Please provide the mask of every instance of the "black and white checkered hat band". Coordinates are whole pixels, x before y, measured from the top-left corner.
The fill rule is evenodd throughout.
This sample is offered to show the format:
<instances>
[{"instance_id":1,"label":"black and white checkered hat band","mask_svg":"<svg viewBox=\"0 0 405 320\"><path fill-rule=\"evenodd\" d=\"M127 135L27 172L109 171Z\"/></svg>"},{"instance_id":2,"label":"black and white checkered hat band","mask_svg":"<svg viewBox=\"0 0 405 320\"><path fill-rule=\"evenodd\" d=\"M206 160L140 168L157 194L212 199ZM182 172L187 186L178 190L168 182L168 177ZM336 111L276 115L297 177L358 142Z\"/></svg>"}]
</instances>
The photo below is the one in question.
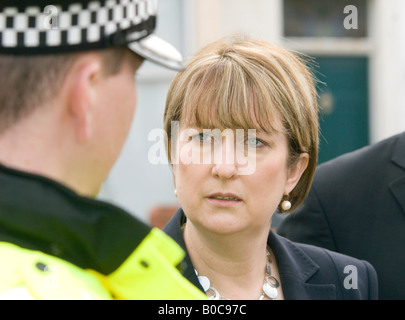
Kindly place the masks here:
<instances>
[{"instance_id":1,"label":"black and white checkered hat band","mask_svg":"<svg viewBox=\"0 0 405 320\"><path fill-rule=\"evenodd\" d=\"M55 0L53 5L17 5L1 6L0 11L0 53L23 54L62 52L103 48L114 46L122 46L145 37L153 32L155 28L157 7L156 0L109 0L71 1Z\"/></svg>"}]
</instances>

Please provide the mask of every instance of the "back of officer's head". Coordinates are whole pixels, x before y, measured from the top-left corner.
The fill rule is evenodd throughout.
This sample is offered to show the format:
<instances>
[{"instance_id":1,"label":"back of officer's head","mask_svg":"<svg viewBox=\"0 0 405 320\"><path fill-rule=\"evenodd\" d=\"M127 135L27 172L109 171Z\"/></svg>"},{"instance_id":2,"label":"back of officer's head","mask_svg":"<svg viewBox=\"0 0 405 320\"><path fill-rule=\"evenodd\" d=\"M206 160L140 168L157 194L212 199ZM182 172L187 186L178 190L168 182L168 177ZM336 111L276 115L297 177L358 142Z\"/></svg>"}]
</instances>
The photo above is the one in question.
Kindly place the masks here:
<instances>
[{"instance_id":1,"label":"back of officer's head","mask_svg":"<svg viewBox=\"0 0 405 320\"><path fill-rule=\"evenodd\" d=\"M156 24L156 1L152 0L54 0L50 6L49 1L39 0L24 0L16 1L6 0L0 2L0 134L58 94L67 73L80 56L91 51L100 56L106 75L113 75L119 71L126 51L134 51L133 58L138 60L146 58L175 69L181 68L181 57L166 43L153 34Z\"/></svg>"},{"instance_id":2,"label":"back of officer's head","mask_svg":"<svg viewBox=\"0 0 405 320\"><path fill-rule=\"evenodd\" d=\"M157 8L154 0L53 0L51 7L47 0L1 0L0 5L0 161L30 171L34 171L63 182L80 193L88 195L96 193L118 157L131 125L136 103L136 95L134 74L144 58L172 69L178 70L182 68L182 57L177 50L154 34ZM15 155L4 156L11 153Z\"/></svg>"},{"instance_id":3,"label":"back of officer's head","mask_svg":"<svg viewBox=\"0 0 405 320\"><path fill-rule=\"evenodd\" d=\"M50 101L58 95L64 83L65 77L72 66L83 53L65 53L54 55L0 55L0 134L15 124L21 119L28 116L38 108ZM100 56L106 76L114 75L120 70L126 49L122 48L112 48L93 52Z\"/></svg>"}]
</instances>

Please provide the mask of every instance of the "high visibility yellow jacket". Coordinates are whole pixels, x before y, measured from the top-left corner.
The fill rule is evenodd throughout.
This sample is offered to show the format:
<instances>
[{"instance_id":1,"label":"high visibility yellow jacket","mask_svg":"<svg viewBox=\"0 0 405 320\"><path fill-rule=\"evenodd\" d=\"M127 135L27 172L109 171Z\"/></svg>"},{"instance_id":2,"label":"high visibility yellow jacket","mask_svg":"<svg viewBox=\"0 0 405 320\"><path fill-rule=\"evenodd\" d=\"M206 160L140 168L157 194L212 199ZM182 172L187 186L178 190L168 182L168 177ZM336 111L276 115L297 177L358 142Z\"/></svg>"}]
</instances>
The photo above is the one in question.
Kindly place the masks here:
<instances>
[{"instance_id":1,"label":"high visibility yellow jacket","mask_svg":"<svg viewBox=\"0 0 405 320\"><path fill-rule=\"evenodd\" d=\"M72 299L76 300L113 299L171 300L180 299L206 299L205 295L181 275L181 273L174 267L183 259L184 253L177 244L158 229L152 229L152 231L122 265L110 275L105 275L93 270L84 270L66 261L38 251L28 250L6 242L0 242L0 299Z\"/></svg>"},{"instance_id":2,"label":"high visibility yellow jacket","mask_svg":"<svg viewBox=\"0 0 405 320\"><path fill-rule=\"evenodd\" d=\"M47 178L11 169L0 165L0 299L139 299L146 300L207 299L203 293L183 277L179 269L185 254L175 241L158 229L149 227L124 210L105 202L80 196L71 190Z\"/></svg>"}]
</instances>

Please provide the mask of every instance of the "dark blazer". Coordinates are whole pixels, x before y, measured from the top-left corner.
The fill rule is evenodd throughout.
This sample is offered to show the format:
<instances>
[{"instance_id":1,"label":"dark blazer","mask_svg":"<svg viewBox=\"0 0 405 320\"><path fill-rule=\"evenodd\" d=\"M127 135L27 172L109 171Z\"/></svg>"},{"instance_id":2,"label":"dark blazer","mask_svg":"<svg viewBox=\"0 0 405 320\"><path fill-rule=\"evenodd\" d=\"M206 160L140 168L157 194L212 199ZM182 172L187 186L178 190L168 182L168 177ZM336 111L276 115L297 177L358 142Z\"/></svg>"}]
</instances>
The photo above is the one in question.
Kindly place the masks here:
<instances>
[{"instance_id":1,"label":"dark blazer","mask_svg":"<svg viewBox=\"0 0 405 320\"><path fill-rule=\"evenodd\" d=\"M320 300L339 299L376 299L378 289L377 276L375 271L369 263L313 246L294 243L270 231L268 242L274 253L278 266L285 299L291 300L294 299L298 300L316 299ZM175 240L186 252L185 262L187 266L184 275L188 280L203 291L195 272L183 238L181 227L186 219L181 207L164 228L163 230ZM349 288L345 288L345 278L354 275L350 270L344 270L346 266L353 266L357 268L358 284L358 289ZM347 278L346 282L355 283L348 280Z\"/></svg>"},{"instance_id":2,"label":"dark blazer","mask_svg":"<svg viewBox=\"0 0 405 320\"><path fill-rule=\"evenodd\" d=\"M405 299L405 132L378 143L339 157L319 166L317 170L311 190L302 207L296 212L289 215L277 229L278 233L294 241L317 245L335 251L369 261L376 269L379 281L379 299Z\"/></svg>"}]
</instances>

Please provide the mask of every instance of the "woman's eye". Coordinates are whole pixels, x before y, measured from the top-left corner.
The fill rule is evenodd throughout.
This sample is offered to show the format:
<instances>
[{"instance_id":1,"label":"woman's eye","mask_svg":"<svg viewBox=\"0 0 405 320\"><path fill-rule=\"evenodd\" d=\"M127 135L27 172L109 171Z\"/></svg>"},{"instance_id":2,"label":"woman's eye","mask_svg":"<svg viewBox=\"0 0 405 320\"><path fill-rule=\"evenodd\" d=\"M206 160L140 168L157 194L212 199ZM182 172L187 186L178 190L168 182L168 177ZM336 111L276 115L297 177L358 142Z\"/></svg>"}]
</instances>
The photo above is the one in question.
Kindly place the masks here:
<instances>
[{"instance_id":1,"label":"woman's eye","mask_svg":"<svg viewBox=\"0 0 405 320\"><path fill-rule=\"evenodd\" d=\"M198 141L199 142L211 142L212 138L212 136L205 133L200 133L198 134L194 136L193 135L193 139Z\"/></svg>"},{"instance_id":2,"label":"woman's eye","mask_svg":"<svg viewBox=\"0 0 405 320\"><path fill-rule=\"evenodd\" d=\"M264 145L263 142L256 138L249 138L246 140L246 144L250 147L254 147L256 148L261 146Z\"/></svg>"}]
</instances>

